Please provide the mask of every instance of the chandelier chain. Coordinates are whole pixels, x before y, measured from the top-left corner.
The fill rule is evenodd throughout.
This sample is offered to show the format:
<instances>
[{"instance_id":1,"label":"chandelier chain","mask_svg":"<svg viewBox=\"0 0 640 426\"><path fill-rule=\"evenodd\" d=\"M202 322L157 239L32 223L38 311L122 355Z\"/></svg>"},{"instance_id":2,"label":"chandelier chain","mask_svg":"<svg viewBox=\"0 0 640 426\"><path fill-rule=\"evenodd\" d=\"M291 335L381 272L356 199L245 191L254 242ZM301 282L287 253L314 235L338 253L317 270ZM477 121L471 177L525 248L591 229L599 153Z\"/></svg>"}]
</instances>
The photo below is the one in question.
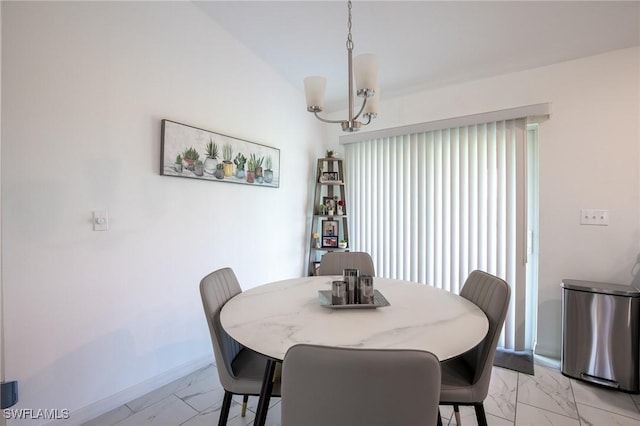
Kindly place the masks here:
<instances>
[{"instance_id":1,"label":"chandelier chain","mask_svg":"<svg viewBox=\"0 0 640 426\"><path fill-rule=\"evenodd\" d=\"M349 51L353 50L353 43L351 31L352 25L352 16L351 12L352 8L352 4L351 1L348 1L348 35L347 39L346 46Z\"/></svg>"}]
</instances>

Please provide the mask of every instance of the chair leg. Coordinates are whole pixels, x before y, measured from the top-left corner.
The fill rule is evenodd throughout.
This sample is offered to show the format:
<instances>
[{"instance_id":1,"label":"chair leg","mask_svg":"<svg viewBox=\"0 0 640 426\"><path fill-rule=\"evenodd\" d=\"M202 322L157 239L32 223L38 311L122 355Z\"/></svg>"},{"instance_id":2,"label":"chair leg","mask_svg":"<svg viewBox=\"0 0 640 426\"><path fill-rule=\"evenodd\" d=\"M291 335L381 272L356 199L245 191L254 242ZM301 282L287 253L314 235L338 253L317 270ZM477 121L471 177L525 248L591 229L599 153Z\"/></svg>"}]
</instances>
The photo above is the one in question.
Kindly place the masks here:
<instances>
[{"instance_id":1,"label":"chair leg","mask_svg":"<svg viewBox=\"0 0 640 426\"><path fill-rule=\"evenodd\" d=\"M249 395L244 395L243 397L243 401L241 415L243 417L247 416L246 415L247 406L248 400Z\"/></svg>"},{"instance_id":2,"label":"chair leg","mask_svg":"<svg viewBox=\"0 0 640 426\"><path fill-rule=\"evenodd\" d=\"M474 405L475 410L477 419L478 426L487 426L487 421L483 403L479 403Z\"/></svg>"},{"instance_id":3,"label":"chair leg","mask_svg":"<svg viewBox=\"0 0 640 426\"><path fill-rule=\"evenodd\" d=\"M456 424L457 426L461 426L461 419L460 415L459 406L454 404L453 406L454 410L455 420L456 418Z\"/></svg>"},{"instance_id":4,"label":"chair leg","mask_svg":"<svg viewBox=\"0 0 640 426\"><path fill-rule=\"evenodd\" d=\"M225 392L219 418L218 426L226 426L229 414L233 394L230 392L225 390Z\"/></svg>"},{"instance_id":5,"label":"chair leg","mask_svg":"<svg viewBox=\"0 0 640 426\"><path fill-rule=\"evenodd\" d=\"M276 366L276 361L268 357L266 365L259 399L256 411L256 416L254 420L254 426L264 426L266 420L268 409L270 399L273 387L273 376Z\"/></svg>"},{"instance_id":6,"label":"chair leg","mask_svg":"<svg viewBox=\"0 0 640 426\"><path fill-rule=\"evenodd\" d=\"M443 426L442 424L442 420L440 410L438 407L437 424L437 426Z\"/></svg>"}]
</instances>

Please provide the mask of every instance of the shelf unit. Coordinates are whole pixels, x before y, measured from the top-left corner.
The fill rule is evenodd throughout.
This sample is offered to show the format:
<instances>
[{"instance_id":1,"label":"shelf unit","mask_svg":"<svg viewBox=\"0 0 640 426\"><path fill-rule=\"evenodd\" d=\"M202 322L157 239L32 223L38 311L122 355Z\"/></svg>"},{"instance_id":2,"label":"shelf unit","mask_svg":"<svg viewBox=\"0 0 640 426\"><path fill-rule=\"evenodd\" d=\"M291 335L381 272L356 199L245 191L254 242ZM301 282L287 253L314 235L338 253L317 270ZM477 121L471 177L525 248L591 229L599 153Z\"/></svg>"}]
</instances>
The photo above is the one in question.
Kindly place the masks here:
<instances>
[{"instance_id":1,"label":"shelf unit","mask_svg":"<svg viewBox=\"0 0 640 426\"><path fill-rule=\"evenodd\" d=\"M308 271L310 275L315 275L317 266L325 253L332 251L349 251L348 247L343 249L338 246L342 240L349 240L348 220L346 206L343 161L337 158L319 158L317 162L314 201L312 208L312 225L311 230ZM334 212L320 210L320 205L330 207L329 199L334 201ZM338 201L343 201L345 205L339 215ZM320 242L313 238L313 233L318 233ZM333 221L329 223L324 221Z\"/></svg>"}]
</instances>

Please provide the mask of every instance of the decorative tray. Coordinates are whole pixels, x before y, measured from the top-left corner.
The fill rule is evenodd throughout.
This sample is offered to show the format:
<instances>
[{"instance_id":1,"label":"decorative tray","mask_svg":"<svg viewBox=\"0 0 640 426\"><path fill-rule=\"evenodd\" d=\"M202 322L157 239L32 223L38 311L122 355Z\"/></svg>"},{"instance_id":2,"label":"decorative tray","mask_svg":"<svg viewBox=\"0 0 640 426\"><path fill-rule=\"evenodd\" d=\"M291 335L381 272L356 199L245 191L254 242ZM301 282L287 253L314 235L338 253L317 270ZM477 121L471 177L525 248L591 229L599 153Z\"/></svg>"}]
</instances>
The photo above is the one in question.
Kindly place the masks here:
<instances>
[{"instance_id":1,"label":"decorative tray","mask_svg":"<svg viewBox=\"0 0 640 426\"><path fill-rule=\"evenodd\" d=\"M318 290L320 301L321 307L336 309L369 309L390 306L390 304L386 298L377 290L374 289L374 304L355 304L333 305L332 302L332 290Z\"/></svg>"}]
</instances>

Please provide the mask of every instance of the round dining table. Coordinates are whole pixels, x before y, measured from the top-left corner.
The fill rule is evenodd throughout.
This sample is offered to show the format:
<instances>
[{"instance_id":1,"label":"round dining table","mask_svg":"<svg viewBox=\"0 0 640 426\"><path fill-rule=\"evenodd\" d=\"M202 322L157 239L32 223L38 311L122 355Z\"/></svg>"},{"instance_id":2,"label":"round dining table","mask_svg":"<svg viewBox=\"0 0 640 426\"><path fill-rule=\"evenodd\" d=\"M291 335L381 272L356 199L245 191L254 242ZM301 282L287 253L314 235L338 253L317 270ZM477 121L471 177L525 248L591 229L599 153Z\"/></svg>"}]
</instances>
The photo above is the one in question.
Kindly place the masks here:
<instances>
[{"instance_id":1,"label":"round dining table","mask_svg":"<svg viewBox=\"0 0 640 426\"><path fill-rule=\"evenodd\" d=\"M319 291L331 291L332 281L341 280L342 276L315 276L278 281L252 288L233 297L223 306L220 317L222 326L230 336L244 346L266 356L268 360L254 425L264 425L272 388L272 379L276 363L283 360L288 349L294 345L302 343L342 347L378 349L408 349L430 351L442 361L464 353L482 341L488 330L488 319L480 308L463 297L428 285L408 281L374 277L374 287L388 302L390 306L374 307L331 308L321 296Z\"/></svg>"}]
</instances>

